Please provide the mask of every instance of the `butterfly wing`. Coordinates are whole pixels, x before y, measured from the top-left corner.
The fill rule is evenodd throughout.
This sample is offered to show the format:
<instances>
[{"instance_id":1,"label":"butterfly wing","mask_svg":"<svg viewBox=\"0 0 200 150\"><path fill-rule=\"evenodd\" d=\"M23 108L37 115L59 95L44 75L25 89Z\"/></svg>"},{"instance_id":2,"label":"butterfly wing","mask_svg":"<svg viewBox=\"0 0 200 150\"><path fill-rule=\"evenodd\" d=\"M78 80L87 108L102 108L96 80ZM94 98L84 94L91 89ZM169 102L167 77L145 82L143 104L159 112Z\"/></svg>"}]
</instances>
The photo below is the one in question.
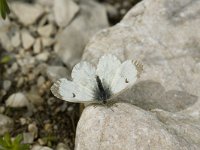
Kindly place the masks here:
<instances>
[{"instance_id":1,"label":"butterfly wing","mask_svg":"<svg viewBox=\"0 0 200 150\"><path fill-rule=\"evenodd\" d=\"M73 71L72 69L72 74L71 74L73 81L74 82L83 86L92 92L93 92L95 85L96 87L96 82L95 78L96 74L95 69L90 63L84 61L82 62L81 62L74 66Z\"/></svg>"},{"instance_id":2,"label":"butterfly wing","mask_svg":"<svg viewBox=\"0 0 200 150\"><path fill-rule=\"evenodd\" d=\"M128 88L132 87L132 86L135 82L139 75L141 68L138 68L143 66L135 64L130 60L128 60L124 62L119 67L116 72L115 76L114 76L112 81L111 88L112 92L116 95L118 95L122 92Z\"/></svg>"},{"instance_id":3,"label":"butterfly wing","mask_svg":"<svg viewBox=\"0 0 200 150\"><path fill-rule=\"evenodd\" d=\"M111 85L113 78L116 73L117 70L121 64L120 60L115 57L114 55L108 54L109 55L105 55L101 57L97 66L97 74L103 83L106 83L107 85Z\"/></svg>"},{"instance_id":4,"label":"butterfly wing","mask_svg":"<svg viewBox=\"0 0 200 150\"><path fill-rule=\"evenodd\" d=\"M51 90L54 96L60 99L71 102L83 102L81 103L89 102L93 101L93 94L86 88L64 78L62 78L55 82L51 88Z\"/></svg>"}]
</instances>

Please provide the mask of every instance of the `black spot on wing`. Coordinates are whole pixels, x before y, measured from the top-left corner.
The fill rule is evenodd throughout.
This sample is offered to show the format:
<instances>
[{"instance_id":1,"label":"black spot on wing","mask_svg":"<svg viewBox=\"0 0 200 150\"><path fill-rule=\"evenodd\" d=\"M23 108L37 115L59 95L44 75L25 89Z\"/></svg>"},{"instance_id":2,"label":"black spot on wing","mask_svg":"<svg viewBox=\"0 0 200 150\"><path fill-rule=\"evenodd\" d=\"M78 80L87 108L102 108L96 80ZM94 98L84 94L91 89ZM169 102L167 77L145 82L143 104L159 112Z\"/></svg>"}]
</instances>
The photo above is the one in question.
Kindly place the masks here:
<instances>
[{"instance_id":1,"label":"black spot on wing","mask_svg":"<svg viewBox=\"0 0 200 150\"><path fill-rule=\"evenodd\" d=\"M73 94L73 98L77 97L76 96L75 93L71 93Z\"/></svg>"}]
</instances>

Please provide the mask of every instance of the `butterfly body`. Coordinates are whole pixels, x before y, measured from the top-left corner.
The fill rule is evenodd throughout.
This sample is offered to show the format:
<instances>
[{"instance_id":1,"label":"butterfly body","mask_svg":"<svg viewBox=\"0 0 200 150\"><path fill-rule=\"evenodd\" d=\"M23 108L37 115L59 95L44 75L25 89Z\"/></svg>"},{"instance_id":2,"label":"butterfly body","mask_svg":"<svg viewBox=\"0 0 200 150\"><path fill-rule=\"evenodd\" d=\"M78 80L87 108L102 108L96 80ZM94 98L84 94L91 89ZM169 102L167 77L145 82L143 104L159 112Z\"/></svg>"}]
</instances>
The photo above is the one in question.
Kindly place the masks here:
<instances>
[{"instance_id":1,"label":"butterfly body","mask_svg":"<svg viewBox=\"0 0 200 150\"><path fill-rule=\"evenodd\" d=\"M108 85L106 85L106 83L103 84L100 78L98 77L100 76L96 76L97 87L95 88L94 93L94 99L95 99L99 101L102 101L105 105L107 101L105 100L108 100L111 96L111 91Z\"/></svg>"},{"instance_id":2,"label":"butterfly body","mask_svg":"<svg viewBox=\"0 0 200 150\"><path fill-rule=\"evenodd\" d=\"M81 62L74 66L71 76L72 76L72 82L64 78L60 79L54 83L51 89L53 95L60 99L65 100L70 102L91 103L101 103L106 104L110 100L114 99L118 95L128 88L132 87L136 80L140 74L142 69L142 65L138 63L134 63L130 60L126 60L122 64L119 59L113 55L108 54L101 57L98 64L96 69L90 63L86 62Z\"/></svg>"}]
</instances>

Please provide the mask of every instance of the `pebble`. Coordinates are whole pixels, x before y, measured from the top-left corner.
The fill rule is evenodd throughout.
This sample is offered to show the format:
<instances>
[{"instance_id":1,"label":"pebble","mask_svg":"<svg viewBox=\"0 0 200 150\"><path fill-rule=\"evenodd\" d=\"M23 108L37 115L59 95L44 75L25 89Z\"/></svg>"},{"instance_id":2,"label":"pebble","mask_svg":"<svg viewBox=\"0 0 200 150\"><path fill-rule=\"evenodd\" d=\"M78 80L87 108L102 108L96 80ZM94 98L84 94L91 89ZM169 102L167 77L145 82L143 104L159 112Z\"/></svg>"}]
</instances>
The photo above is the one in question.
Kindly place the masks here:
<instances>
[{"instance_id":1,"label":"pebble","mask_svg":"<svg viewBox=\"0 0 200 150\"><path fill-rule=\"evenodd\" d=\"M79 10L79 6L72 0L54 0L54 5L53 5L54 7L53 8L55 19L56 22L59 27L63 27L67 26L74 17L78 12Z\"/></svg>"},{"instance_id":2,"label":"pebble","mask_svg":"<svg viewBox=\"0 0 200 150\"><path fill-rule=\"evenodd\" d=\"M48 106L49 105L53 105L56 101L57 100L53 97L50 97L47 101Z\"/></svg>"},{"instance_id":3,"label":"pebble","mask_svg":"<svg viewBox=\"0 0 200 150\"><path fill-rule=\"evenodd\" d=\"M29 49L34 43L35 39L34 38L28 31L24 30L24 32L23 30L21 34L22 38L22 45L25 50Z\"/></svg>"},{"instance_id":4,"label":"pebble","mask_svg":"<svg viewBox=\"0 0 200 150\"><path fill-rule=\"evenodd\" d=\"M11 42L13 46L14 48L15 46L15 48L20 46L21 42L20 37L20 33L18 32L17 31L13 37L12 35Z\"/></svg>"},{"instance_id":5,"label":"pebble","mask_svg":"<svg viewBox=\"0 0 200 150\"><path fill-rule=\"evenodd\" d=\"M10 89L12 82L9 80L4 80L3 82L3 86L4 90L8 91Z\"/></svg>"},{"instance_id":6,"label":"pebble","mask_svg":"<svg viewBox=\"0 0 200 150\"><path fill-rule=\"evenodd\" d=\"M35 123L32 123L28 125L28 131L33 134L34 138L37 138L38 134L38 128Z\"/></svg>"},{"instance_id":7,"label":"pebble","mask_svg":"<svg viewBox=\"0 0 200 150\"><path fill-rule=\"evenodd\" d=\"M27 93L27 97L30 102L34 105L35 105L39 106L43 104L44 100L40 95L37 94L39 93L33 92L29 92L31 93Z\"/></svg>"},{"instance_id":8,"label":"pebble","mask_svg":"<svg viewBox=\"0 0 200 150\"><path fill-rule=\"evenodd\" d=\"M20 107L26 107L28 105L28 101L26 97L23 93L19 92L17 93L13 93L15 94L10 95L6 101L6 106L15 108Z\"/></svg>"},{"instance_id":9,"label":"pebble","mask_svg":"<svg viewBox=\"0 0 200 150\"><path fill-rule=\"evenodd\" d=\"M39 76L37 80L37 86L40 87L45 83L45 78L43 76Z\"/></svg>"},{"instance_id":10,"label":"pebble","mask_svg":"<svg viewBox=\"0 0 200 150\"><path fill-rule=\"evenodd\" d=\"M23 85L25 80L24 81L24 77L19 77L19 79L17 81L17 86L18 88L22 86Z\"/></svg>"},{"instance_id":11,"label":"pebble","mask_svg":"<svg viewBox=\"0 0 200 150\"><path fill-rule=\"evenodd\" d=\"M49 47L53 45L55 41L53 38L43 37L42 40L42 46L45 47Z\"/></svg>"},{"instance_id":12,"label":"pebble","mask_svg":"<svg viewBox=\"0 0 200 150\"><path fill-rule=\"evenodd\" d=\"M20 119L20 124L23 125L27 124L27 122L26 118L20 118L19 121Z\"/></svg>"},{"instance_id":13,"label":"pebble","mask_svg":"<svg viewBox=\"0 0 200 150\"><path fill-rule=\"evenodd\" d=\"M63 143L59 143L56 148L56 150L70 150L69 146Z\"/></svg>"},{"instance_id":14,"label":"pebble","mask_svg":"<svg viewBox=\"0 0 200 150\"><path fill-rule=\"evenodd\" d=\"M10 69L11 73L15 73L18 69L18 64L15 62L14 62L11 67Z\"/></svg>"},{"instance_id":15,"label":"pebble","mask_svg":"<svg viewBox=\"0 0 200 150\"><path fill-rule=\"evenodd\" d=\"M11 131L11 130L13 126L13 120L7 116L0 114L0 136L1 136L5 133Z\"/></svg>"},{"instance_id":16,"label":"pebble","mask_svg":"<svg viewBox=\"0 0 200 150\"><path fill-rule=\"evenodd\" d=\"M40 138L39 137L38 142L40 145L45 145L46 143L47 142L42 139Z\"/></svg>"},{"instance_id":17,"label":"pebble","mask_svg":"<svg viewBox=\"0 0 200 150\"><path fill-rule=\"evenodd\" d=\"M38 37L35 41L33 48L33 53L36 54L40 53L42 49L42 45L40 37L39 39Z\"/></svg>"},{"instance_id":18,"label":"pebble","mask_svg":"<svg viewBox=\"0 0 200 150\"><path fill-rule=\"evenodd\" d=\"M38 19L38 18L42 16L44 12L43 8L39 5L35 5L21 2L12 2L11 5L11 9L14 13L20 22L25 26L31 25L31 24L35 23Z\"/></svg>"},{"instance_id":19,"label":"pebble","mask_svg":"<svg viewBox=\"0 0 200 150\"><path fill-rule=\"evenodd\" d=\"M31 150L54 150L46 146L34 145Z\"/></svg>"},{"instance_id":20,"label":"pebble","mask_svg":"<svg viewBox=\"0 0 200 150\"><path fill-rule=\"evenodd\" d=\"M44 130L49 133L52 132L52 124L48 123L47 122L44 126Z\"/></svg>"},{"instance_id":21,"label":"pebble","mask_svg":"<svg viewBox=\"0 0 200 150\"><path fill-rule=\"evenodd\" d=\"M36 60L40 61L44 61L44 62L48 60L49 56L49 52L46 51L41 53L37 55L36 56Z\"/></svg>"},{"instance_id":22,"label":"pebble","mask_svg":"<svg viewBox=\"0 0 200 150\"><path fill-rule=\"evenodd\" d=\"M4 106L0 106L0 114L3 114L5 111L5 107Z\"/></svg>"},{"instance_id":23,"label":"pebble","mask_svg":"<svg viewBox=\"0 0 200 150\"><path fill-rule=\"evenodd\" d=\"M28 132L24 132L23 135L23 143L25 143L32 144L34 140L34 135L32 133Z\"/></svg>"},{"instance_id":24,"label":"pebble","mask_svg":"<svg viewBox=\"0 0 200 150\"><path fill-rule=\"evenodd\" d=\"M53 35L55 32L56 31L54 25L50 24L46 24L48 25L45 25L41 27L38 28L38 32L41 36L45 37L49 37Z\"/></svg>"}]
</instances>

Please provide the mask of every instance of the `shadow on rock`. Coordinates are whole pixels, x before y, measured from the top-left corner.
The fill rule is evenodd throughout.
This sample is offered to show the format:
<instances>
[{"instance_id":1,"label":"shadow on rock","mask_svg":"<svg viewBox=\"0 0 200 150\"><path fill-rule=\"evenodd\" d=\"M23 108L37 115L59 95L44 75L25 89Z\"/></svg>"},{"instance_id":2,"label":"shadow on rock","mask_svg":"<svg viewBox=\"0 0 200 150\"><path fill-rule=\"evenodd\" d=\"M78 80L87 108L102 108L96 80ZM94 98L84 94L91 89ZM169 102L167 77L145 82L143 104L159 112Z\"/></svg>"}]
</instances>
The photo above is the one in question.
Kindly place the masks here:
<instances>
[{"instance_id":1,"label":"shadow on rock","mask_svg":"<svg viewBox=\"0 0 200 150\"><path fill-rule=\"evenodd\" d=\"M148 80L144 81L139 82L133 86L131 90L127 90L125 93L120 96L120 98L146 110L156 109L157 108L165 110L171 112L175 112L180 111L187 108L197 102L198 97L189 93L185 91L171 90L167 91L166 92L164 87L159 83L154 81Z\"/></svg>"}]
</instances>

